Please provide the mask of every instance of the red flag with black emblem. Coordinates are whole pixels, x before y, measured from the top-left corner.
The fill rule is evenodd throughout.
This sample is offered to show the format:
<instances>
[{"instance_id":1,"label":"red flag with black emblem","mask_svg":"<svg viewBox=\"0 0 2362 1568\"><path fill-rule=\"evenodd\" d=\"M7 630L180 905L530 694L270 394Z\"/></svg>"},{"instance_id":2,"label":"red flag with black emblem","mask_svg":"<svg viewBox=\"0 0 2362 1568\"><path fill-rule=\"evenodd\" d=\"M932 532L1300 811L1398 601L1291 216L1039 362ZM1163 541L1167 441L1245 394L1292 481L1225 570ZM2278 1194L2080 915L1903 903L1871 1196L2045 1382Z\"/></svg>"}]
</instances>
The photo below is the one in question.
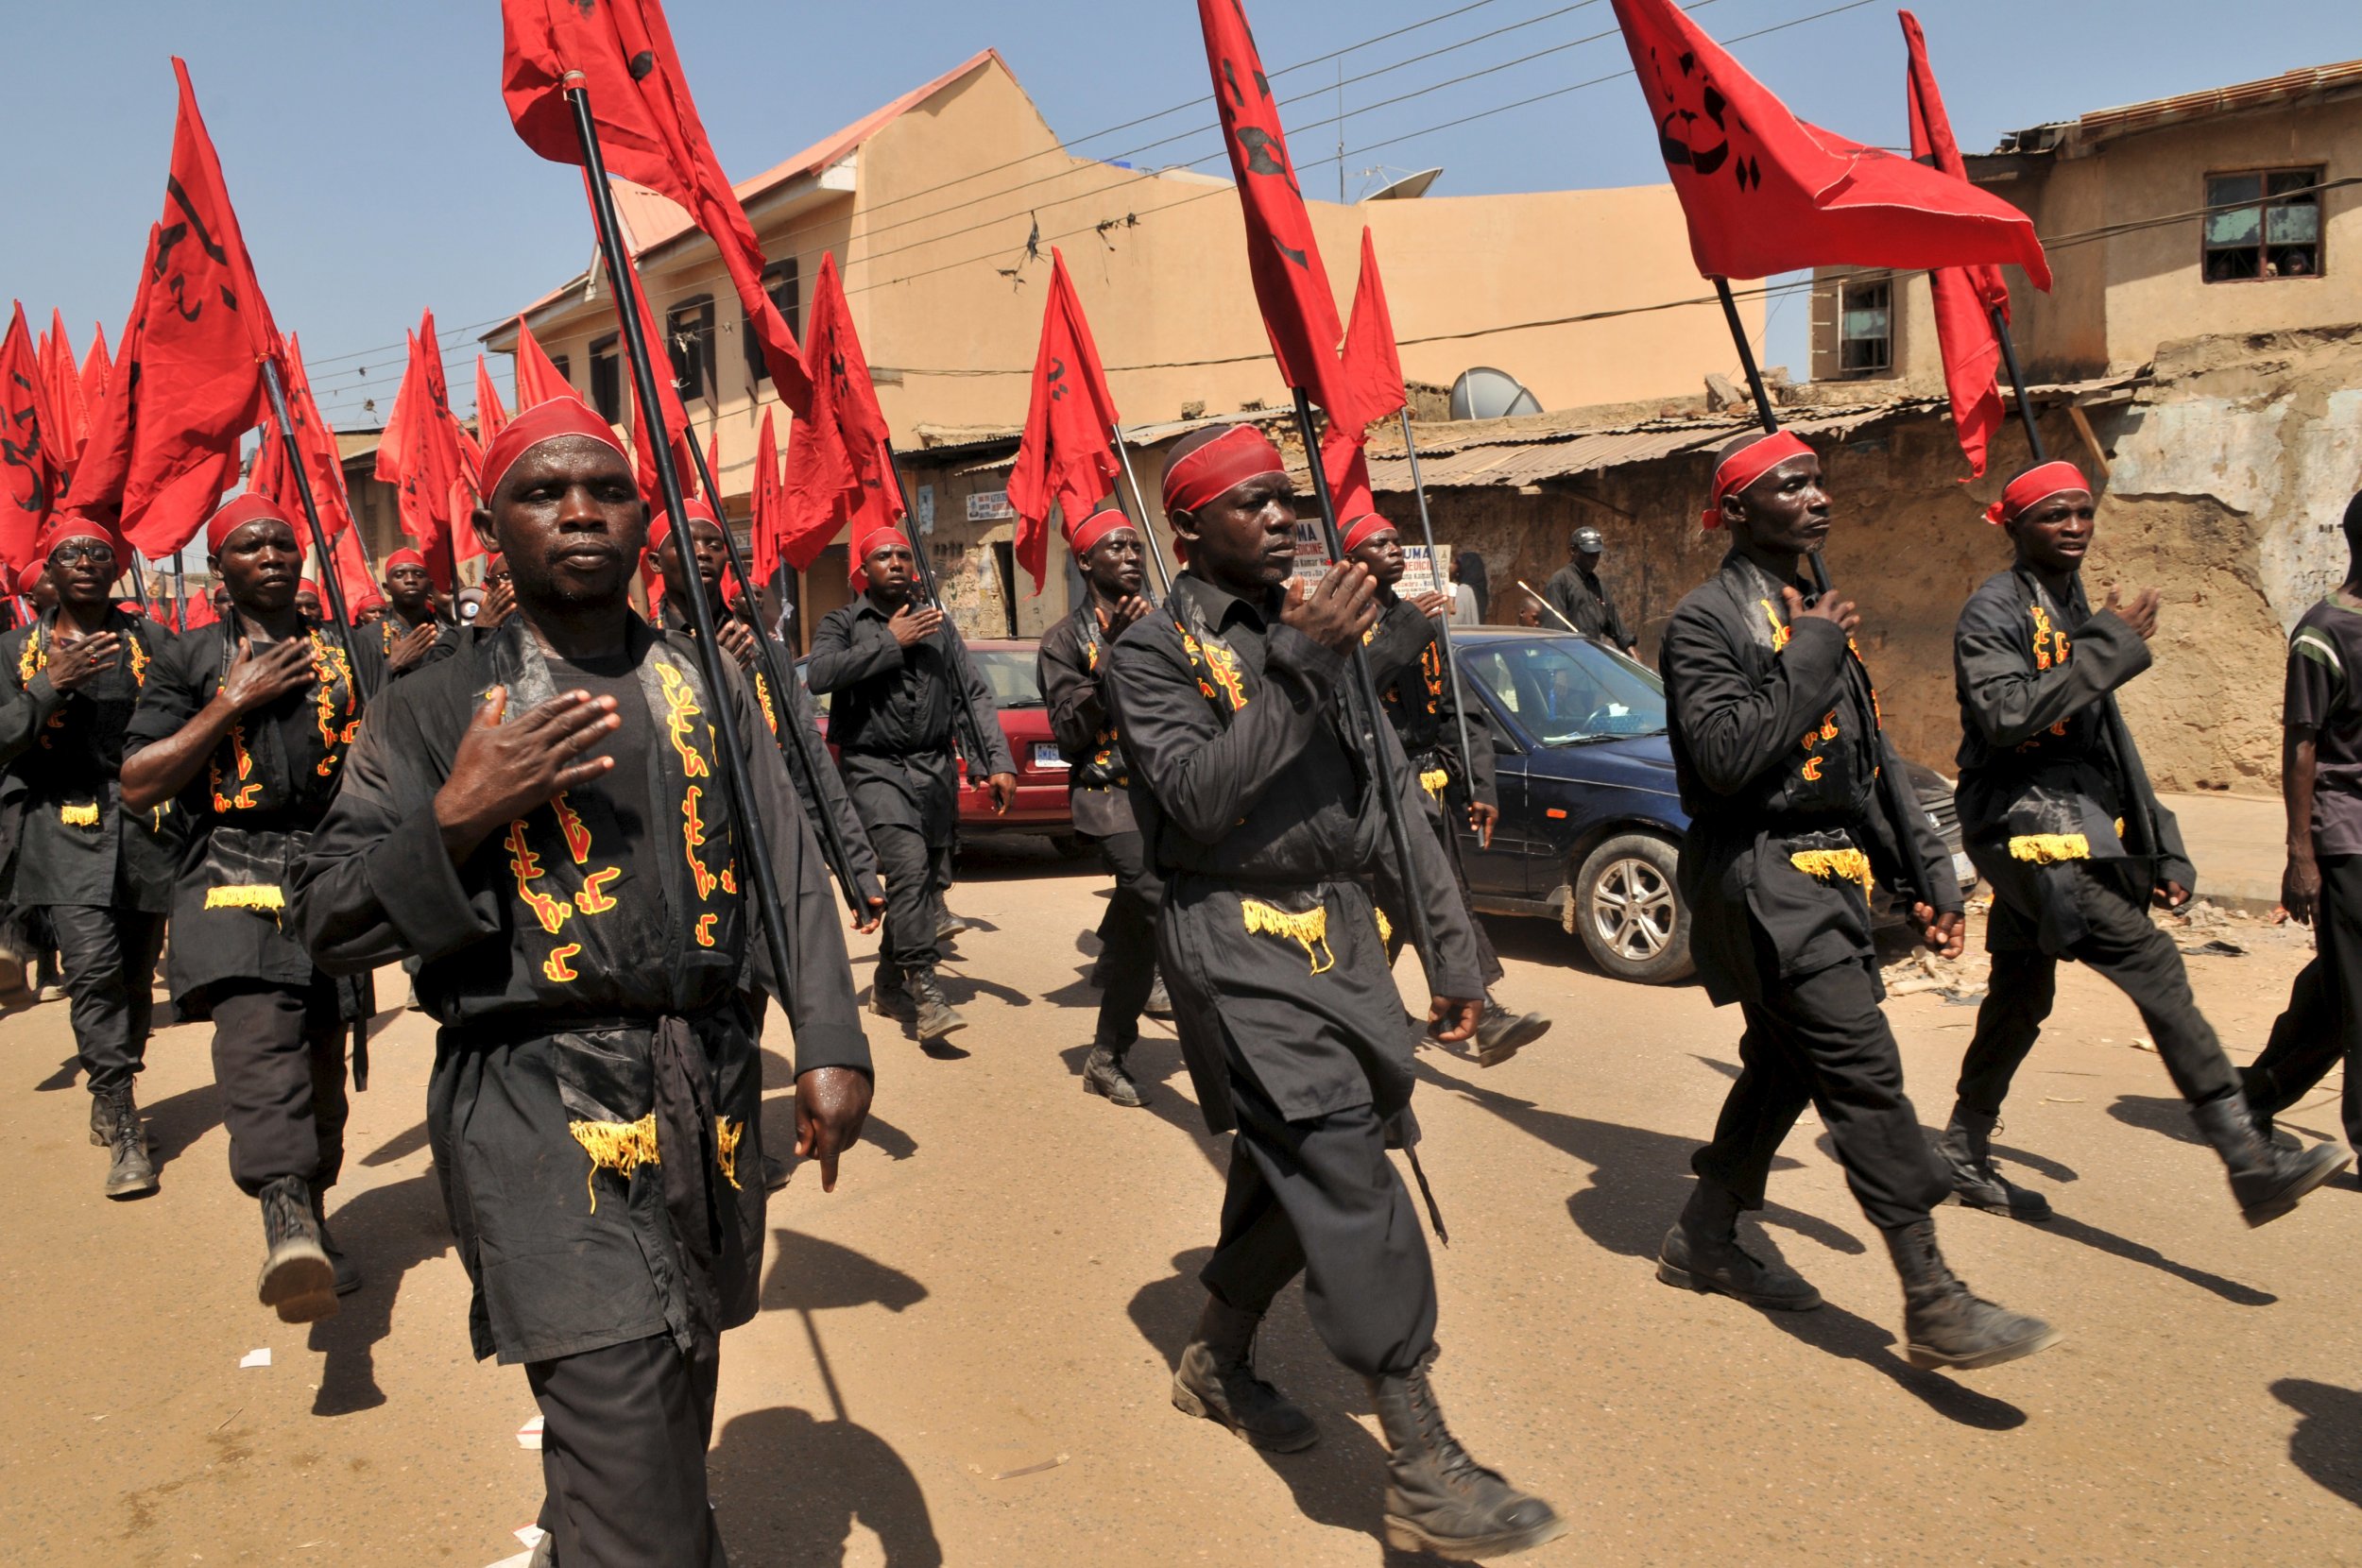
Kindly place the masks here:
<instances>
[{"instance_id":1,"label":"red flag with black emblem","mask_svg":"<svg viewBox=\"0 0 2362 1568\"><path fill-rule=\"evenodd\" d=\"M824 257L815 288L804 349L814 375L812 413L796 423L788 454L780 546L781 555L798 571L806 571L846 526L891 523L901 515L899 488L885 456L888 433L831 254Z\"/></svg>"},{"instance_id":2,"label":"red flag with black emblem","mask_svg":"<svg viewBox=\"0 0 2362 1568\"><path fill-rule=\"evenodd\" d=\"M6 485L6 500L0 500L0 554L11 573L32 561L36 538L58 501L59 468L37 353L20 303L0 344L0 484Z\"/></svg>"},{"instance_id":3,"label":"red flag with black emblem","mask_svg":"<svg viewBox=\"0 0 2362 1568\"><path fill-rule=\"evenodd\" d=\"M324 532L333 542L352 525L352 517L340 454L334 432L320 414L300 352L299 334L290 334L279 358L282 387L296 430L297 443ZM292 489L278 498L283 506L300 507L300 497Z\"/></svg>"},{"instance_id":4,"label":"red flag with black emblem","mask_svg":"<svg viewBox=\"0 0 2362 1568\"><path fill-rule=\"evenodd\" d=\"M1659 138L1660 148L1687 220L1694 260L1703 276L1748 280L1831 264L1919 269L1981 263L2016 263L2045 291L2051 276L2029 216L1962 179L1800 121L1669 0L1613 0Z\"/></svg>"},{"instance_id":5,"label":"red flag with black emblem","mask_svg":"<svg viewBox=\"0 0 2362 1568\"><path fill-rule=\"evenodd\" d=\"M1992 312L1998 310L2005 324L2011 308L2008 284L1999 266L1985 264L1932 269L1930 279L1935 322L1958 436L1975 478L1985 473L1991 439L2005 419L1998 382L2003 348ZM1911 150L1914 160L1965 180L1966 173L1926 52L1924 33L1911 11L1899 12L1908 54L1907 91Z\"/></svg>"},{"instance_id":6,"label":"red flag with black emblem","mask_svg":"<svg viewBox=\"0 0 2362 1568\"><path fill-rule=\"evenodd\" d=\"M504 0L504 97L520 138L544 159L575 165L584 162L568 88L585 89L608 170L669 196L714 242L750 322L779 397L801 417L810 411L812 379L784 317L762 284L765 260L758 239L706 136L659 0Z\"/></svg>"},{"instance_id":7,"label":"red flag with black emblem","mask_svg":"<svg viewBox=\"0 0 2362 1568\"><path fill-rule=\"evenodd\" d=\"M1343 326L1286 141L1275 99L1262 66L1241 0L1199 0L1200 18L1222 126L1245 218L1250 271L1279 371L1292 388L1307 391L1323 408L1336 414L1338 350Z\"/></svg>"},{"instance_id":8,"label":"red flag with black emblem","mask_svg":"<svg viewBox=\"0 0 2362 1568\"><path fill-rule=\"evenodd\" d=\"M1048 519L1053 503L1062 508L1070 528L1083 520L1113 490L1121 466L1112 444L1112 429L1120 420L1088 325L1059 252L1055 248L1027 420L1006 492L1018 518L1013 553L1041 591L1048 555Z\"/></svg>"},{"instance_id":9,"label":"red flag with black emblem","mask_svg":"<svg viewBox=\"0 0 2362 1568\"><path fill-rule=\"evenodd\" d=\"M581 401L580 395L542 349L521 315L518 319L518 341L515 352L514 380L519 413L556 398L569 397Z\"/></svg>"}]
</instances>

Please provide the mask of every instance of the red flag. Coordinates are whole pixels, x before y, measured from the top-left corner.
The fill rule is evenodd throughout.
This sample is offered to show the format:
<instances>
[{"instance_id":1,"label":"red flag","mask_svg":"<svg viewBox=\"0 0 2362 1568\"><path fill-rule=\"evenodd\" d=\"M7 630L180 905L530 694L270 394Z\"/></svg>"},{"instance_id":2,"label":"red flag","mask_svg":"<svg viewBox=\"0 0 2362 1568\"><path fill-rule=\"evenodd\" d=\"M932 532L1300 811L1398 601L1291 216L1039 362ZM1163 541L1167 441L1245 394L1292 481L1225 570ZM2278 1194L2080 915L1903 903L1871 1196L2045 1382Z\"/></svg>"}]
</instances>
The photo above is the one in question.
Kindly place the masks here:
<instances>
[{"instance_id":1,"label":"red flag","mask_svg":"<svg viewBox=\"0 0 2362 1568\"><path fill-rule=\"evenodd\" d=\"M154 235L141 298L118 368L66 500L67 508L104 520L118 520L130 543L150 557L173 554L194 536L235 470L240 440L260 422L265 399L259 366L280 340L256 278L183 62L174 59L180 102L163 222Z\"/></svg>"},{"instance_id":2,"label":"red flag","mask_svg":"<svg viewBox=\"0 0 2362 1568\"><path fill-rule=\"evenodd\" d=\"M69 475L89 437L89 417L78 368L60 313L53 308L53 327L43 339L43 352L41 361L47 403L56 423L55 436L60 469Z\"/></svg>"},{"instance_id":3,"label":"red flag","mask_svg":"<svg viewBox=\"0 0 2362 1568\"><path fill-rule=\"evenodd\" d=\"M2015 261L2045 290L2050 272L2028 214L1965 181L1802 122L1669 0L1615 0L1616 10L1658 131L1660 147L1686 215L1695 263L1706 277L1753 279L1825 264L1885 265L1909 269Z\"/></svg>"},{"instance_id":4,"label":"red flag","mask_svg":"<svg viewBox=\"0 0 2362 1568\"><path fill-rule=\"evenodd\" d=\"M488 447L507 422L508 417L493 383L484 355L480 351L476 357L476 394L475 412L478 428L477 435L482 446Z\"/></svg>"},{"instance_id":5,"label":"red flag","mask_svg":"<svg viewBox=\"0 0 2362 1568\"><path fill-rule=\"evenodd\" d=\"M1120 420L1089 328L1060 253L1053 247L1053 264L1033 383L1029 415L1006 493L1017 513L1015 554L1041 592L1048 554L1048 518L1053 503L1062 508L1070 527L1083 520L1114 488L1121 467L1111 440L1112 429Z\"/></svg>"},{"instance_id":6,"label":"red flag","mask_svg":"<svg viewBox=\"0 0 2362 1568\"><path fill-rule=\"evenodd\" d=\"M750 569L760 581L769 583L776 577L780 565L779 536L784 502L773 409L764 407L757 445L756 469L750 500Z\"/></svg>"},{"instance_id":7,"label":"red flag","mask_svg":"<svg viewBox=\"0 0 2362 1568\"><path fill-rule=\"evenodd\" d=\"M642 334L651 355L664 431L685 500L700 493L693 458L693 437L690 418L680 398L665 336L659 330L635 267L632 271L632 303L639 315ZM641 405L638 380L627 362L622 368L632 388L632 437L641 487L650 505L660 510L663 503L659 474L649 441L647 411ZM623 302L618 300L619 321Z\"/></svg>"},{"instance_id":8,"label":"red flag","mask_svg":"<svg viewBox=\"0 0 2362 1568\"><path fill-rule=\"evenodd\" d=\"M451 410L431 311L424 313L419 332L409 334L410 358L393 412L383 433L375 465L375 476L396 486L402 530L415 541L435 585L446 592L453 589L458 559L480 553L471 529L458 526L471 510L474 477L469 470L458 424Z\"/></svg>"},{"instance_id":9,"label":"red flag","mask_svg":"<svg viewBox=\"0 0 2362 1568\"><path fill-rule=\"evenodd\" d=\"M352 525L352 514L334 433L320 414L300 353L299 334L291 334L279 356L281 376L304 468L325 535L334 542ZM291 487L278 498L283 506L300 507L300 497Z\"/></svg>"},{"instance_id":10,"label":"red flag","mask_svg":"<svg viewBox=\"0 0 2362 1568\"><path fill-rule=\"evenodd\" d=\"M847 524L891 523L901 515L899 488L886 457L887 433L832 256L825 256L816 281L805 349L806 361L821 370L814 383L811 417L797 419L788 455L780 553L794 568L805 571Z\"/></svg>"},{"instance_id":11,"label":"red flag","mask_svg":"<svg viewBox=\"0 0 2362 1568\"><path fill-rule=\"evenodd\" d=\"M384 595L363 549L358 529L349 529L334 537L331 549L337 583L342 594L348 615L357 616L373 603L383 603Z\"/></svg>"},{"instance_id":12,"label":"red flag","mask_svg":"<svg viewBox=\"0 0 2362 1568\"><path fill-rule=\"evenodd\" d=\"M518 319L518 342L515 353L514 379L519 412L559 397L572 397L580 401L580 396L541 349L521 315Z\"/></svg>"},{"instance_id":13,"label":"red flag","mask_svg":"<svg viewBox=\"0 0 2362 1568\"><path fill-rule=\"evenodd\" d=\"M550 161L579 165L583 160L568 87L584 88L597 127L604 162L610 172L646 186L676 201L715 244L761 346L779 396L800 417L810 413L813 382L785 320L762 282L765 261L752 226L712 151L694 104L659 0L503 0L505 43L503 91L513 124L527 146Z\"/></svg>"},{"instance_id":14,"label":"red flag","mask_svg":"<svg viewBox=\"0 0 2362 1568\"><path fill-rule=\"evenodd\" d=\"M94 323L93 343L80 366L79 375L85 406L94 416L106 392L112 366L103 324Z\"/></svg>"},{"instance_id":15,"label":"red flag","mask_svg":"<svg viewBox=\"0 0 2362 1568\"><path fill-rule=\"evenodd\" d=\"M1932 269L1930 278L1936 326L1958 436L1975 478L1985 473L1991 438L2003 423L2004 406L1998 384L2003 347L1992 313L1997 309L2006 323L2010 307L2009 287L1999 266L1987 264ZM1911 149L1913 159L1965 181L1966 172L1926 53L1924 33L1911 11L1899 12L1908 53L1907 88Z\"/></svg>"},{"instance_id":16,"label":"red flag","mask_svg":"<svg viewBox=\"0 0 2362 1568\"><path fill-rule=\"evenodd\" d=\"M0 500L0 553L12 575L34 558L36 538L58 501L59 468L37 354L20 303L0 344L0 485L6 485L6 500Z\"/></svg>"},{"instance_id":17,"label":"red flag","mask_svg":"<svg viewBox=\"0 0 2362 1568\"><path fill-rule=\"evenodd\" d=\"M1408 396L1391 315L1378 264L1372 232L1365 227L1362 238L1361 271L1344 349L1341 395L1349 411L1338 419L1361 437L1372 422L1394 415L1407 405Z\"/></svg>"},{"instance_id":18,"label":"red flag","mask_svg":"<svg viewBox=\"0 0 2362 1568\"><path fill-rule=\"evenodd\" d=\"M1343 327L1286 141L1276 103L1262 67L1241 0L1199 0L1198 7L1221 121L1246 221L1250 272L1278 366L1290 387L1306 391L1324 408L1335 413L1337 353Z\"/></svg>"}]
</instances>

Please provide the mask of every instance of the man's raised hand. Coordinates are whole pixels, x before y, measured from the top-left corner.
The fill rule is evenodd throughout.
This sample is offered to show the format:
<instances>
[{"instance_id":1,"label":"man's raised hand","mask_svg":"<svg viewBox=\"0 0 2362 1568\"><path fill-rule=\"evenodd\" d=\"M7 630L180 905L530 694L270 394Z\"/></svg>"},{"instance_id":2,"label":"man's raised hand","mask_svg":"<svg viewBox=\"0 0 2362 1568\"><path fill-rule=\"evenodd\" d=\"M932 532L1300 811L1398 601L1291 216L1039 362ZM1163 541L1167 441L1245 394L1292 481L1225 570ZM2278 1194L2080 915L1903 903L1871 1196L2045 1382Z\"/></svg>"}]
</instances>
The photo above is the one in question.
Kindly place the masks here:
<instances>
[{"instance_id":1,"label":"man's raised hand","mask_svg":"<svg viewBox=\"0 0 2362 1568\"><path fill-rule=\"evenodd\" d=\"M505 824L546 804L560 793L600 776L615 766L610 757L583 757L621 725L614 699L574 690L556 697L506 723L507 689L492 688L463 737L449 775L435 798L435 811L447 848L456 865Z\"/></svg>"},{"instance_id":2,"label":"man's raised hand","mask_svg":"<svg viewBox=\"0 0 2362 1568\"><path fill-rule=\"evenodd\" d=\"M121 636L113 632L102 632L72 641L57 643L46 672L53 688L63 692L76 690L99 671L112 666L121 648Z\"/></svg>"},{"instance_id":3,"label":"man's raised hand","mask_svg":"<svg viewBox=\"0 0 2362 1568\"><path fill-rule=\"evenodd\" d=\"M1792 587L1783 587L1782 593L1790 624L1808 619L1823 620L1835 624L1850 638L1861 623L1855 602L1839 599L1834 592L1823 593L1812 606L1806 607L1799 591Z\"/></svg>"},{"instance_id":4,"label":"man's raised hand","mask_svg":"<svg viewBox=\"0 0 2362 1568\"><path fill-rule=\"evenodd\" d=\"M314 682L313 647L308 639L286 639L271 644L257 656L249 639L240 638L237 654L220 685L219 698L236 712L244 713Z\"/></svg>"},{"instance_id":5,"label":"man's raised hand","mask_svg":"<svg viewBox=\"0 0 2362 1568\"><path fill-rule=\"evenodd\" d=\"M944 625L943 611L934 607L905 605L889 621L887 627L902 649L907 650L934 637Z\"/></svg>"},{"instance_id":6,"label":"man's raised hand","mask_svg":"<svg viewBox=\"0 0 2362 1568\"><path fill-rule=\"evenodd\" d=\"M2103 610L2114 612L2130 626L2132 631L2145 641L2151 639L2157 628L2162 598L2160 591L2153 588L2136 590L2129 601L2120 599L2119 590L2112 587L2106 594Z\"/></svg>"},{"instance_id":7,"label":"man's raised hand","mask_svg":"<svg viewBox=\"0 0 2362 1568\"><path fill-rule=\"evenodd\" d=\"M1290 583L1281 617L1283 622L1335 653L1346 653L1377 622L1376 584L1365 567L1349 562L1331 570L1309 589L1300 578Z\"/></svg>"},{"instance_id":8,"label":"man's raised hand","mask_svg":"<svg viewBox=\"0 0 2362 1568\"><path fill-rule=\"evenodd\" d=\"M397 637L387 655L387 662L390 673L402 673L419 663L435 645L440 634L439 624L432 621L408 629ZM485 624L480 616L476 623L481 630Z\"/></svg>"}]
</instances>

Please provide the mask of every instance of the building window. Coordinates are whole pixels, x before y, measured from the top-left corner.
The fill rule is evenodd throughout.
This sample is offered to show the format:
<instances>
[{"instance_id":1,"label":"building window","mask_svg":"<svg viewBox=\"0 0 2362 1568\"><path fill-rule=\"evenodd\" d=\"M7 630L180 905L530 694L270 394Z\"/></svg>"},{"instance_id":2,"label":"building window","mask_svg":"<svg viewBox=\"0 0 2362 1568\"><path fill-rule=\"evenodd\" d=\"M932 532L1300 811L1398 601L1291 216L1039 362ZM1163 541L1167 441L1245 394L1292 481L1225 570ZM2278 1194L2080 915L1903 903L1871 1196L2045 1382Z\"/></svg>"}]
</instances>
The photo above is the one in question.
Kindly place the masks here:
<instances>
[{"instance_id":1,"label":"building window","mask_svg":"<svg viewBox=\"0 0 2362 1568\"><path fill-rule=\"evenodd\" d=\"M714 353L715 308L711 296L701 296L676 303L666 315L666 339L677 391L684 401L710 396L714 383Z\"/></svg>"},{"instance_id":2,"label":"building window","mask_svg":"<svg viewBox=\"0 0 2362 1568\"><path fill-rule=\"evenodd\" d=\"M571 365L571 356L567 355L553 356L551 362L558 377L570 385L572 384Z\"/></svg>"},{"instance_id":3,"label":"building window","mask_svg":"<svg viewBox=\"0 0 2362 1568\"><path fill-rule=\"evenodd\" d=\"M1887 372L1892 366L1892 327L1891 281L1871 282L1848 282L1840 285L1840 372L1849 375L1866 375Z\"/></svg>"},{"instance_id":4,"label":"building window","mask_svg":"<svg viewBox=\"0 0 2362 1568\"><path fill-rule=\"evenodd\" d=\"M2207 283L2319 276L2322 269L2319 187L2324 170L2318 167L2254 171L2211 176L2207 178L2203 247L2203 279Z\"/></svg>"},{"instance_id":5,"label":"building window","mask_svg":"<svg viewBox=\"0 0 2362 1568\"><path fill-rule=\"evenodd\" d=\"M621 424L624 419L621 355L617 336L610 335L590 344L590 393L594 407L609 424Z\"/></svg>"},{"instance_id":6,"label":"building window","mask_svg":"<svg viewBox=\"0 0 2362 1568\"><path fill-rule=\"evenodd\" d=\"M799 268L796 260L791 258L767 264L762 276L764 289L781 314L793 334L801 337ZM759 388L769 380L769 371L759 339L750 322L746 329L745 348L752 384Z\"/></svg>"}]
</instances>

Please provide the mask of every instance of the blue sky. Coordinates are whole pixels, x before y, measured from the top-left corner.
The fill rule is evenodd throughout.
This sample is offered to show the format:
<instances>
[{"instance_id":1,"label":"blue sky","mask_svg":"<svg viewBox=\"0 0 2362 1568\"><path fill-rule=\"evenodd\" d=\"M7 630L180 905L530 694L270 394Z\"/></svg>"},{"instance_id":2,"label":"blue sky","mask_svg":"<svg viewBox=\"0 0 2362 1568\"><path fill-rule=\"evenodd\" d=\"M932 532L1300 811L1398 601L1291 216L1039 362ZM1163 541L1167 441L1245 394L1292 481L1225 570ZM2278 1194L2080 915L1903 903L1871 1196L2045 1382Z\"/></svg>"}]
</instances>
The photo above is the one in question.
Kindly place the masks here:
<instances>
[{"instance_id":1,"label":"blue sky","mask_svg":"<svg viewBox=\"0 0 2362 1568\"><path fill-rule=\"evenodd\" d=\"M442 326L456 402L471 400L470 326L511 312L583 266L592 240L574 176L528 153L510 130L499 97L500 22L496 1L104 0L17 9L0 132L12 148L0 281L41 327L61 306L78 351L98 318L112 337L128 307L147 227L160 213L174 100L168 55L186 57L277 319L301 333L323 405L339 423L369 423L363 399L389 409L403 331L430 304ZM672 24L710 135L729 174L742 179L987 45L1000 48L1058 133L1079 153L1115 159L1169 135L1140 162L1180 162L1216 152L1194 8L1178 0L873 1L830 6L674 0ZM1410 27L1344 56L1345 90L1348 195L1394 172L1441 164L1447 195L1657 181L1663 173L1606 0L1250 0L1267 65L1278 68ZM2007 128L2362 55L2362 7L2350 0L1921 0L1920 14L1963 147L1985 149ZM1889 0L1837 10L1844 0L1712 0L1698 18L1802 115L1870 143L1903 141L1902 43ZM1337 62L1278 76L1308 187L1336 193L1335 128ZM1793 298L1773 318L1768 360L1802 367L1805 306ZM1441 124L1611 75L1615 77L1450 128ZM1168 107L1177 112L1128 130L1092 134Z\"/></svg>"}]
</instances>

